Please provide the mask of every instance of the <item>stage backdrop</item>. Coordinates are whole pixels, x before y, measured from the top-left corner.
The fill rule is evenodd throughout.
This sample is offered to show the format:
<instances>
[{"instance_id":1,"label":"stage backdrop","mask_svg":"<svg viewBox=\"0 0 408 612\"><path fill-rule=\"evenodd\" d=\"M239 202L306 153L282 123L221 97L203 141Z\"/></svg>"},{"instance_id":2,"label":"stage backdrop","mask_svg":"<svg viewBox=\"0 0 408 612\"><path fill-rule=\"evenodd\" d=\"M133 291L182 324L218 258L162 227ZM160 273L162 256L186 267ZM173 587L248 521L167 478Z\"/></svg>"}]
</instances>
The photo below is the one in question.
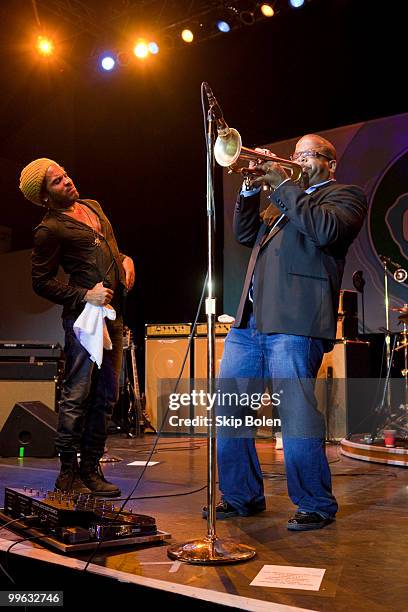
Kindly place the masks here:
<instances>
[{"instance_id":1,"label":"stage backdrop","mask_svg":"<svg viewBox=\"0 0 408 612\"><path fill-rule=\"evenodd\" d=\"M365 316L366 332L377 332L380 327L385 325L384 286L384 271L379 255L386 255L408 271L408 113L322 132L322 136L334 143L338 153L338 166L336 178L339 182L357 184L365 190L369 203L369 212L363 228L349 251L343 282L343 289L354 289L351 276L355 270L363 270L366 281L365 292ZM224 312L235 316L248 260L251 250L236 243L232 232L232 220L235 201L242 179L238 176L224 172ZM408 282L399 283L394 280L392 269L388 274L391 307L398 307L408 302ZM279 156L286 158L293 152L297 138L290 140L264 145ZM397 317L399 313L391 313L391 329L399 330ZM361 331L361 300L359 296L360 326Z\"/></svg>"}]
</instances>

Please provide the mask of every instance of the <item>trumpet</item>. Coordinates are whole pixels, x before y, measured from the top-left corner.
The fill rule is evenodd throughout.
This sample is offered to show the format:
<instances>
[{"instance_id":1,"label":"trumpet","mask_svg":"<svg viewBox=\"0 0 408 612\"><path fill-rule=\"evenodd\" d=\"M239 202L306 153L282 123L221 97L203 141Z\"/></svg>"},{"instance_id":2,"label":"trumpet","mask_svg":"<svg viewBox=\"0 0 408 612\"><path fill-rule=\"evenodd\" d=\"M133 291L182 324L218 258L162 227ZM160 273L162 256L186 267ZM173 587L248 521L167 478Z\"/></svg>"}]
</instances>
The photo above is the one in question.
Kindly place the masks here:
<instances>
[{"instance_id":1,"label":"trumpet","mask_svg":"<svg viewBox=\"0 0 408 612\"><path fill-rule=\"evenodd\" d=\"M242 161L248 160L253 161L261 160L274 162L289 170L291 180L298 183L305 179L301 165L293 161L277 157L271 154L262 153L253 149L242 146L242 140L240 134L235 128L228 128L220 130L214 146L214 157L219 165L229 168L229 172L239 173L247 177L252 175L261 176L266 173L258 167L250 168L241 165Z\"/></svg>"}]
</instances>

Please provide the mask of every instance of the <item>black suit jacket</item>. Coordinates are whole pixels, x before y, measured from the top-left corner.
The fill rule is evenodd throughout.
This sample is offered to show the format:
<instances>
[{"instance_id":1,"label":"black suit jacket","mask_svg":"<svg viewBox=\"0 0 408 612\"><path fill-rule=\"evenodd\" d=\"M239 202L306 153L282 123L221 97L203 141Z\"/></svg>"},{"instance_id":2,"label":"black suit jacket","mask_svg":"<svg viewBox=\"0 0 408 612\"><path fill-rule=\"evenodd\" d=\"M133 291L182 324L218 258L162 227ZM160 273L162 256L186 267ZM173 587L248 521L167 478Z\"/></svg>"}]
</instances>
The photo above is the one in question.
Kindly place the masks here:
<instances>
[{"instance_id":1,"label":"black suit jacket","mask_svg":"<svg viewBox=\"0 0 408 612\"><path fill-rule=\"evenodd\" d=\"M238 198L234 215L234 234L239 243L253 248L234 327L243 327L246 323L244 313L248 303L248 290L254 276L254 312L257 330L264 333L282 333L331 339L335 338L339 295L347 250L357 235L363 223L367 210L367 201L362 189L354 185L343 185L333 181L319 188L309 195L291 181L287 181L271 194L268 198L285 216L272 237L268 237L269 228L261 220L259 214L260 194Z\"/></svg>"}]
</instances>

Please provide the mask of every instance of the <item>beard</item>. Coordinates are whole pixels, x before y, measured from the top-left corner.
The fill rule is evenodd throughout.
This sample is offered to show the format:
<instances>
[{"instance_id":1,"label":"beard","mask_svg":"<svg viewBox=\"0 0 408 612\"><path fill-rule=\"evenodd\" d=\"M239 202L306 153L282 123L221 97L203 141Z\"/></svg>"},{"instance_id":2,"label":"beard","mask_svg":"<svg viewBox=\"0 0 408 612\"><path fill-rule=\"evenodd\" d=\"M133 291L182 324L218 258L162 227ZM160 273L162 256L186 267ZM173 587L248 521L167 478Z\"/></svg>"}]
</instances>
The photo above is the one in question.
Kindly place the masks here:
<instances>
[{"instance_id":1,"label":"beard","mask_svg":"<svg viewBox=\"0 0 408 612\"><path fill-rule=\"evenodd\" d=\"M78 192L75 187L66 194L52 194L50 198L50 202L52 202L54 207L57 208L62 209L71 207L76 200L77 200L79 196Z\"/></svg>"}]
</instances>

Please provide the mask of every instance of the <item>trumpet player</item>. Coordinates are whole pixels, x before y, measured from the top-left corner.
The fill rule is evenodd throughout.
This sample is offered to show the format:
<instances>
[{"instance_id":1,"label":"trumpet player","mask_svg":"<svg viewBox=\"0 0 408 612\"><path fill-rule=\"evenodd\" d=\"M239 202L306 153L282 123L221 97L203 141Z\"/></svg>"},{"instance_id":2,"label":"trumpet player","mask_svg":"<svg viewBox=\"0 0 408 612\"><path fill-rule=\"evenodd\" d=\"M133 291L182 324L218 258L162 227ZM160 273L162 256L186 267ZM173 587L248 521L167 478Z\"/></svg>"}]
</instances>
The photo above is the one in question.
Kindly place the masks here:
<instances>
[{"instance_id":1,"label":"trumpet player","mask_svg":"<svg viewBox=\"0 0 408 612\"><path fill-rule=\"evenodd\" d=\"M293 181L282 166L268 160L258 166L265 174L254 178L240 191L236 204L233 223L234 234L239 243L252 249L251 255L234 326L228 335L220 368L219 385L226 381L247 381L247 389L265 388L269 381L275 391L281 392L279 410L281 420L288 493L296 509L287 523L287 529L301 531L323 528L334 520L338 505L332 492L331 475L325 452L325 425L314 395L314 384L324 353L332 349L335 336L339 295L347 250L359 232L367 212L366 198L360 186L339 184L335 179L336 151L332 143L318 135L308 133L297 142L292 159L300 164L309 184L306 190ZM224 434L218 438L218 468L221 499L217 504L216 513L218 519L252 515L266 509L262 473L255 446L254 432L242 429L239 437ZM273 189L267 198L277 214L260 219L260 192L262 183Z\"/></svg>"}]
</instances>

